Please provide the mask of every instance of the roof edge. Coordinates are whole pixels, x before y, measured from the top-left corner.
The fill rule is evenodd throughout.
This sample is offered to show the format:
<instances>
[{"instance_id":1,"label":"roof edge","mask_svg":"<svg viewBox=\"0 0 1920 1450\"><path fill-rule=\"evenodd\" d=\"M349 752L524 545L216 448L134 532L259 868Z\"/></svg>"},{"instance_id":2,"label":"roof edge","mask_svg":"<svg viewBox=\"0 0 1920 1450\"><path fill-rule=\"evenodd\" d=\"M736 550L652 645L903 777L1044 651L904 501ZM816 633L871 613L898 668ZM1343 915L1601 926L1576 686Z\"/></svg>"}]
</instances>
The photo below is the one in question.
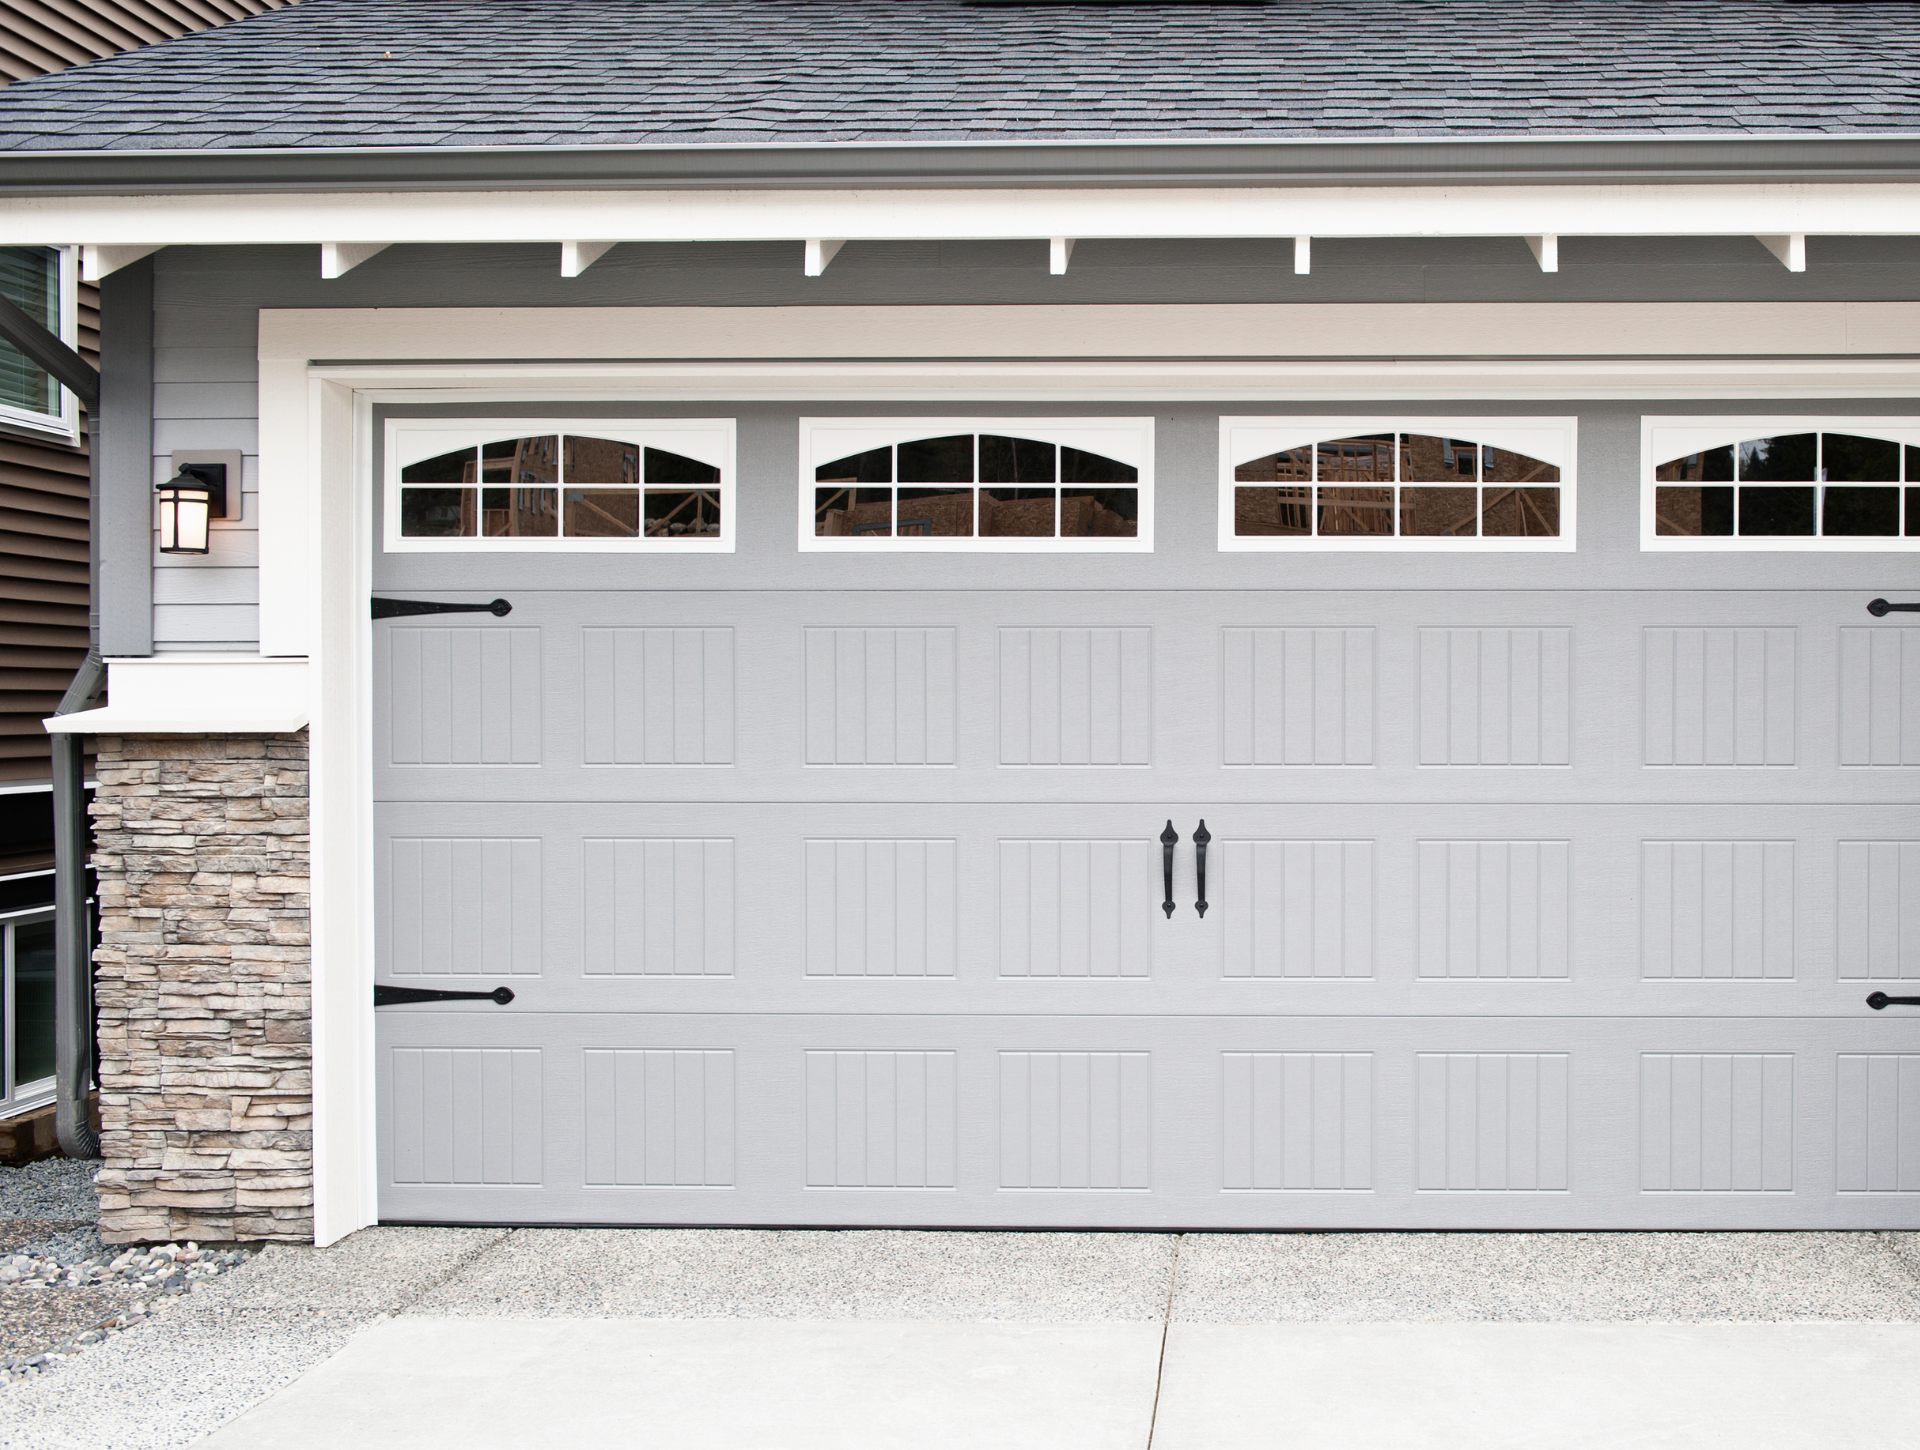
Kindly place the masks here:
<instances>
[{"instance_id":1,"label":"roof edge","mask_svg":"<svg viewBox=\"0 0 1920 1450\"><path fill-rule=\"evenodd\" d=\"M150 193L531 189L719 189L1166 186L1284 186L1746 181L1920 181L1920 134L1776 135L1345 138L638 144L609 146L240 148L213 150L0 150L0 195L146 194Z\"/></svg>"}]
</instances>

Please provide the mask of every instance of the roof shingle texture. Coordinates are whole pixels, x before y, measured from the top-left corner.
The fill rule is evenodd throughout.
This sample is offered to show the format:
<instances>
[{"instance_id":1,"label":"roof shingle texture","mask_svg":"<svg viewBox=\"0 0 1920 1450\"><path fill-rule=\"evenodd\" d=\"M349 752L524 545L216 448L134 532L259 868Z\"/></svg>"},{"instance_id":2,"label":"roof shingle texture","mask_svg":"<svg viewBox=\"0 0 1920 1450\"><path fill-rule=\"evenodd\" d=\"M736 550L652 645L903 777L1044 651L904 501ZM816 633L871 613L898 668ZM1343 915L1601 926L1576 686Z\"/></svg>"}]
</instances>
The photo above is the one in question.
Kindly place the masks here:
<instances>
[{"instance_id":1,"label":"roof shingle texture","mask_svg":"<svg viewBox=\"0 0 1920 1450\"><path fill-rule=\"evenodd\" d=\"M0 89L0 150L677 143L1349 138L1920 132L1920 2L1808 4L1795 0L1280 0L1262 5L978 5L956 0L309 0L286 9Z\"/></svg>"}]
</instances>

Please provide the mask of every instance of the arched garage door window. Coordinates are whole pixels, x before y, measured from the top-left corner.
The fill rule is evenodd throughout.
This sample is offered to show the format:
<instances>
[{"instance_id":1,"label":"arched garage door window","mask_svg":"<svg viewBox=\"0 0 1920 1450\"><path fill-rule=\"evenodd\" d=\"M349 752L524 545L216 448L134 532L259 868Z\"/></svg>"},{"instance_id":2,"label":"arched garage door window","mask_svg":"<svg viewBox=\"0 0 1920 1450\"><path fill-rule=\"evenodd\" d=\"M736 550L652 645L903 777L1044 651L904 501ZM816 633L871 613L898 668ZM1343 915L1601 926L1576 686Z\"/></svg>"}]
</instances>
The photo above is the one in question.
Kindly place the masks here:
<instances>
[{"instance_id":1,"label":"arched garage door window","mask_svg":"<svg viewBox=\"0 0 1920 1450\"><path fill-rule=\"evenodd\" d=\"M1011 552L1151 550L1152 544L1151 420L1147 419L805 419L801 420L800 545L803 550L960 551Z\"/></svg>"},{"instance_id":2,"label":"arched garage door window","mask_svg":"<svg viewBox=\"0 0 1920 1450\"><path fill-rule=\"evenodd\" d=\"M1229 418L1222 420L1221 548L1233 550L1426 549L1556 550L1573 548L1573 419Z\"/></svg>"}]
</instances>

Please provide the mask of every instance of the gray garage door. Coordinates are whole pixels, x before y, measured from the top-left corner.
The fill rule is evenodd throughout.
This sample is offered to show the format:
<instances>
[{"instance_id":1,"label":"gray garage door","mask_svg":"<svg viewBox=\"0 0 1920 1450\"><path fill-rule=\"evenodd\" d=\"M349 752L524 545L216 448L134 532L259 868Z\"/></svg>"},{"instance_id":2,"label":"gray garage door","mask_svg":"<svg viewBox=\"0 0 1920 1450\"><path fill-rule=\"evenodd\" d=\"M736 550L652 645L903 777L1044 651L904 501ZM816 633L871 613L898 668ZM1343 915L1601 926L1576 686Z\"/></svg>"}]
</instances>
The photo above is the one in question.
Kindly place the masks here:
<instances>
[{"instance_id":1,"label":"gray garage door","mask_svg":"<svg viewBox=\"0 0 1920 1450\"><path fill-rule=\"evenodd\" d=\"M1920 1036L1862 998L1920 969L1920 833L1904 766L1920 763L1920 631L1866 615L1863 590L1618 588L1561 555L1566 588L1508 588L1486 554L1407 567L1434 588L1215 588L1211 479L1203 524L1181 535L1163 498L1159 554L1185 558L1195 588L1133 587L1110 557L1042 555L979 563L929 555L920 588L854 554L794 556L790 482L769 489L760 544L744 497L741 548L648 588L644 558L616 588L605 561L375 553L379 594L459 602L510 596L512 614L416 615L374 624L378 979L410 988L513 990L511 1005L449 1000L379 1010L381 1216L400 1221L1149 1226L1504 1227L1911 1226L1920 1179ZM1752 555L1745 578L1764 583L1777 555Z\"/></svg>"}]
</instances>

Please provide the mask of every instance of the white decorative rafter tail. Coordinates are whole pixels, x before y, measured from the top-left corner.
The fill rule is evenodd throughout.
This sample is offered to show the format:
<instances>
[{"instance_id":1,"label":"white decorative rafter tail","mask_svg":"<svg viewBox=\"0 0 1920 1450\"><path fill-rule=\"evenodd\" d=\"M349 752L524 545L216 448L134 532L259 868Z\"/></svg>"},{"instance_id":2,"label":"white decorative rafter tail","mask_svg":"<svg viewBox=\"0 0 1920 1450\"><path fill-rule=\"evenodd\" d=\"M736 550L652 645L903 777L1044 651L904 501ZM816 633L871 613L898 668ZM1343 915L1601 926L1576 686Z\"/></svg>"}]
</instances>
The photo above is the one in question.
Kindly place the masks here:
<instances>
[{"instance_id":1,"label":"white decorative rafter tail","mask_svg":"<svg viewBox=\"0 0 1920 1450\"><path fill-rule=\"evenodd\" d=\"M323 279L337 279L389 246L390 242L322 242L321 247L321 274Z\"/></svg>"},{"instance_id":2,"label":"white decorative rafter tail","mask_svg":"<svg viewBox=\"0 0 1920 1450\"><path fill-rule=\"evenodd\" d=\"M1068 237L1052 237L1049 244L1049 270L1051 275L1059 276L1066 274L1075 245L1075 239Z\"/></svg>"},{"instance_id":3,"label":"white decorative rafter tail","mask_svg":"<svg viewBox=\"0 0 1920 1450\"><path fill-rule=\"evenodd\" d=\"M1309 275L1311 271L1311 251L1312 237L1303 235L1298 235L1293 238L1294 248L1293 270L1296 275Z\"/></svg>"},{"instance_id":4,"label":"white decorative rafter tail","mask_svg":"<svg viewBox=\"0 0 1920 1450\"><path fill-rule=\"evenodd\" d=\"M1806 257L1806 234L1802 233L1760 235L1756 238L1791 272L1805 272L1807 268Z\"/></svg>"},{"instance_id":5,"label":"white decorative rafter tail","mask_svg":"<svg viewBox=\"0 0 1920 1450\"><path fill-rule=\"evenodd\" d=\"M805 240L804 275L811 277L821 276L844 244L844 239L823 239L814 238Z\"/></svg>"},{"instance_id":6,"label":"white decorative rafter tail","mask_svg":"<svg viewBox=\"0 0 1920 1450\"><path fill-rule=\"evenodd\" d=\"M1559 269L1558 236L1553 234L1527 235L1525 239L1543 273L1556 273Z\"/></svg>"},{"instance_id":7,"label":"white decorative rafter tail","mask_svg":"<svg viewBox=\"0 0 1920 1450\"><path fill-rule=\"evenodd\" d=\"M617 243L612 241L562 241L561 246L561 274L563 278L573 278L581 275Z\"/></svg>"}]
</instances>

